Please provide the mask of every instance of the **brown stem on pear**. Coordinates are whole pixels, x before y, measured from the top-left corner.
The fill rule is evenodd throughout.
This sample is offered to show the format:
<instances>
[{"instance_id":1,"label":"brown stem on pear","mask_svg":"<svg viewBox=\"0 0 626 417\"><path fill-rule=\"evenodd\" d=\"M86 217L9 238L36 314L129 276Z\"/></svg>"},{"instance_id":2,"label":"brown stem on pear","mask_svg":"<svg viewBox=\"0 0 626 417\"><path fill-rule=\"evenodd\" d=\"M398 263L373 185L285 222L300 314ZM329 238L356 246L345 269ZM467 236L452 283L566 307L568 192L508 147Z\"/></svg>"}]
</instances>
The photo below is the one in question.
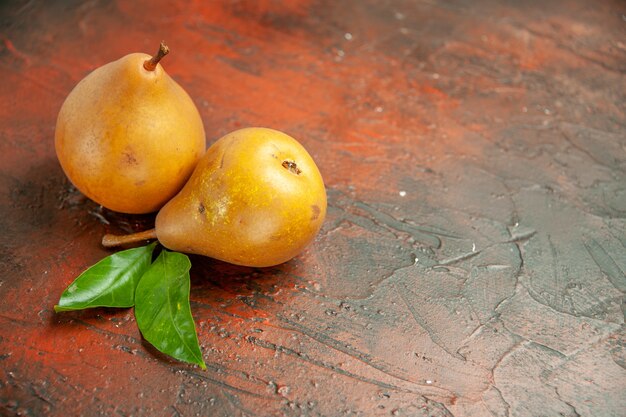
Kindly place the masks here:
<instances>
[{"instance_id":1,"label":"brown stem on pear","mask_svg":"<svg viewBox=\"0 0 626 417\"><path fill-rule=\"evenodd\" d=\"M169 49L165 42L161 40L160 46L158 51L150 60L146 60L143 65L145 69L149 71L153 71L156 69L157 65L162 58L169 53Z\"/></svg>"},{"instance_id":2,"label":"brown stem on pear","mask_svg":"<svg viewBox=\"0 0 626 417\"><path fill-rule=\"evenodd\" d=\"M154 229L144 231L126 235L119 235L107 234L103 236L102 241L102 245L107 248L111 248L123 245L125 244L134 243L146 240L157 239L156 230Z\"/></svg>"}]
</instances>

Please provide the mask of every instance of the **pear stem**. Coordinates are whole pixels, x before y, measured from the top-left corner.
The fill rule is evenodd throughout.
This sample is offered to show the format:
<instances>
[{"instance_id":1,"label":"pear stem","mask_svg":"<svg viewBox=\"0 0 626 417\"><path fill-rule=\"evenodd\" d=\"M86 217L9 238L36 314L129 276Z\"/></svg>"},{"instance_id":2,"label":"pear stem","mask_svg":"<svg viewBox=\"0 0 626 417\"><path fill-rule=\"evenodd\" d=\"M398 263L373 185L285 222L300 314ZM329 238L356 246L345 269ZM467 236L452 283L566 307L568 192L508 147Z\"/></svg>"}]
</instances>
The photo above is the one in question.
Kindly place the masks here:
<instances>
[{"instance_id":1,"label":"pear stem","mask_svg":"<svg viewBox=\"0 0 626 417\"><path fill-rule=\"evenodd\" d=\"M157 65L162 58L169 53L170 50L163 40L161 41L159 49L155 55L150 59L145 61L143 65L147 71L153 71L156 69Z\"/></svg>"},{"instance_id":2,"label":"pear stem","mask_svg":"<svg viewBox=\"0 0 626 417\"><path fill-rule=\"evenodd\" d=\"M148 230L144 231L125 235L119 235L107 234L103 236L102 241L102 245L106 248L111 248L123 245L125 244L134 243L146 240L157 239L156 229L153 229Z\"/></svg>"}]
</instances>

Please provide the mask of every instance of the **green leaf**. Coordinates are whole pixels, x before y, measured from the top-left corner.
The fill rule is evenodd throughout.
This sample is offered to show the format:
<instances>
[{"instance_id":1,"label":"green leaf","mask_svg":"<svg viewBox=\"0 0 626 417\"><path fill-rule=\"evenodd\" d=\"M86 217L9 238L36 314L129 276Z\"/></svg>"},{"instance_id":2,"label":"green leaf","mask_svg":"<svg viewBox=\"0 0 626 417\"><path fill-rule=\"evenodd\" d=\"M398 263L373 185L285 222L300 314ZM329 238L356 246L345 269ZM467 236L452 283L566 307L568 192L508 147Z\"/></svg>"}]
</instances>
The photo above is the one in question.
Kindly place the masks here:
<instances>
[{"instance_id":1,"label":"green leaf","mask_svg":"<svg viewBox=\"0 0 626 417\"><path fill-rule=\"evenodd\" d=\"M56 312L69 311L98 307L130 307L134 306L135 291L138 281L150 265L155 243L146 246L123 251L110 255L89 268L76 278L61 295L59 302L54 308Z\"/></svg>"},{"instance_id":2,"label":"green leaf","mask_svg":"<svg viewBox=\"0 0 626 417\"><path fill-rule=\"evenodd\" d=\"M189 304L190 282L189 270L191 266L189 258L185 254L163 250L160 255L142 277L136 289L135 304L135 315L138 326L144 338L160 351L181 361L198 364L202 369L206 368L199 345L195 327Z\"/></svg>"}]
</instances>

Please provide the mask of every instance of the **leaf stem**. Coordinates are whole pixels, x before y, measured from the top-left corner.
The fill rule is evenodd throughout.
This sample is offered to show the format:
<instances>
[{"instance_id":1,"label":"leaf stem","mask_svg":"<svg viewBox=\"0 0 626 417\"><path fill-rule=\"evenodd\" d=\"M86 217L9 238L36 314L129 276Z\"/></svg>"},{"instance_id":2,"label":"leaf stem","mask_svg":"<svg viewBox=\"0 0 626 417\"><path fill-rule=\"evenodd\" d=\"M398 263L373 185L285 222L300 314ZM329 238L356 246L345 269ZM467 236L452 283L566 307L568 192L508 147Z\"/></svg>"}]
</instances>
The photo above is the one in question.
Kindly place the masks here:
<instances>
[{"instance_id":1,"label":"leaf stem","mask_svg":"<svg viewBox=\"0 0 626 417\"><path fill-rule=\"evenodd\" d=\"M157 239L156 231L154 228L145 231L124 235L119 235L107 234L103 236L102 241L102 245L107 248L111 248L123 245L125 244L134 243L146 240Z\"/></svg>"},{"instance_id":2,"label":"leaf stem","mask_svg":"<svg viewBox=\"0 0 626 417\"><path fill-rule=\"evenodd\" d=\"M147 71L154 71L157 65L162 58L169 53L169 49L165 42L161 41L159 49L155 55L150 59L145 61L143 65Z\"/></svg>"}]
</instances>

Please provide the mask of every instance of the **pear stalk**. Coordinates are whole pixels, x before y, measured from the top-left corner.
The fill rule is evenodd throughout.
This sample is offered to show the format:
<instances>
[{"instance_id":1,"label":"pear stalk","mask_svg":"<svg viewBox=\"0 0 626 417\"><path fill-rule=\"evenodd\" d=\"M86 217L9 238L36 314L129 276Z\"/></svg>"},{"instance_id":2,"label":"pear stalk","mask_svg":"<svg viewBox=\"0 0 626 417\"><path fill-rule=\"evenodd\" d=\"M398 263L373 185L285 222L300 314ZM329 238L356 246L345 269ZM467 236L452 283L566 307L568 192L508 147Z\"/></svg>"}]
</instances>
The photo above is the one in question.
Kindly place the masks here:
<instances>
[{"instance_id":1,"label":"pear stalk","mask_svg":"<svg viewBox=\"0 0 626 417\"><path fill-rule=\"evenodd\" d=\"M139 242L148 240L157 239L156 231L154 228L149 230L144 231L125 235L121 235L107 234L103 236L102 241L102 245L106 248L112 248L127 244Z\"/></svg>"},{"instance_id":2,"label":"pear stalk","mask_svg":"<svg viewBox=\"0 0 626 417\"><path fill-rule=\"evenodd\" d=\"M169 49L165 42L161 41L159 49L155 55L149 60L146 60L143 65L147 71L154 71L162 58L169 53Z\"/></svg>"}]
</instances>

